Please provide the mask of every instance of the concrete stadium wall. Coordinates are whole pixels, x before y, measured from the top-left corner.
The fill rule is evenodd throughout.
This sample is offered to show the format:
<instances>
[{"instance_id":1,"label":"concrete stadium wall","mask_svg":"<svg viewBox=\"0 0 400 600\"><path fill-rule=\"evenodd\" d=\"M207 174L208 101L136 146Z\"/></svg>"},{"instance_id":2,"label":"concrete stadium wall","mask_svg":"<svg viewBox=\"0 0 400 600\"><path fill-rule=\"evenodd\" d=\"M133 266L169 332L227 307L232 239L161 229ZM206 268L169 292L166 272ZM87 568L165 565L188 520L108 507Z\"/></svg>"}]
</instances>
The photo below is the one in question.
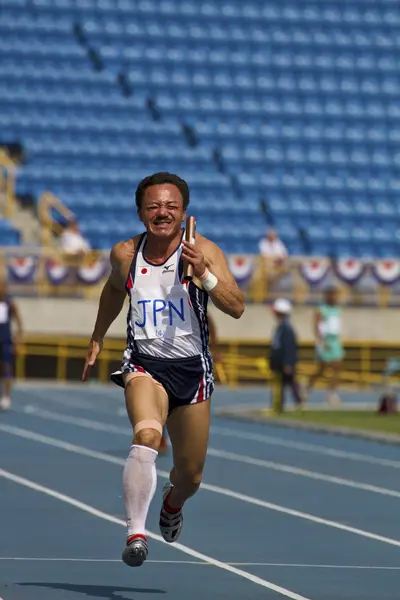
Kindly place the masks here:
<instances>
[{"instance_id":1,"label":"concrete stadium wall","mask_svg":"<svg viewBox=\"0 0 400 600\"><path fill-rule=\"evenodd\" d=\"M98 301L86 300L18 298L18 302L24 323L25 332L31 334L63 334L77 336L90 336L93 328L97 312ZM344 308L343 339L349 341L368 341L400 343L400 309L375 309L363 308ZM215 316L219 337L224 340L239 339L269 341L274 324L273 316L267 307L258 305L248 305L241 320L235 320L223 314L211 305L210 312ZM313 312L312 307L295 307L292 320L301 341L305 342L313 340L312 324ZM121 314L110 328L109 336L125 338L127 303Z\"/></svg>"}]
</instances>

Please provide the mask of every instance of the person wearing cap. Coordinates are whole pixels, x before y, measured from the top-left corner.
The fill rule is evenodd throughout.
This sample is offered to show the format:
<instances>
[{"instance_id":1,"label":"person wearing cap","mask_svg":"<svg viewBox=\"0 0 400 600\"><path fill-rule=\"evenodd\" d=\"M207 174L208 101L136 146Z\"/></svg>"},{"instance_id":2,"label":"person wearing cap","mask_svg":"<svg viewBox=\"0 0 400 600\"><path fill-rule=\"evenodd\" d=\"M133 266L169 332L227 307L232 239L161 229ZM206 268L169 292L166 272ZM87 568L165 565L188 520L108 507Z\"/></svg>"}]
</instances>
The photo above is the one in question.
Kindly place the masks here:
<instances>
[{"instance_id":1,"label":"person wearing cap","mask_svg":"<svg viewBox=\"0 0 400 600\"><path fill-rule=\"evenodd\" d=\"M296 334L290 320L290 316L292 308L291 304L286 298L280 298L275 301L272 309L278 323L275 329L271 345L270 360L270 368L272 372L272 411L275 413L281 413L284 408L284 402L285 388L289 387L292 393L295 403L300 407L302 403L302 397L299 385L296 380L296 367L298 360L298 347Z\"/></svg>"},{"instance_id":2,"label":"person wearing cap","mask_svg":"<svg viewBox=\"0 0 400 600\"><path fill-rule=\"evenodd\" d=\"M327 395L327 401L331 404L340 404L340 398L337 391L339 382L341 365L344 357L344 351L341 339L341 327L342 313L341 308L338 303L338 289L334 286L330 286L325 289L324 296L324 301L315 313L314 327L316 340L316 357L318 364L316 372L310 378L307 387L307 394L311 391L315 383L325 372L329 366L332 374L329 383L329 387Z\"/></svg>"}]
</instances>

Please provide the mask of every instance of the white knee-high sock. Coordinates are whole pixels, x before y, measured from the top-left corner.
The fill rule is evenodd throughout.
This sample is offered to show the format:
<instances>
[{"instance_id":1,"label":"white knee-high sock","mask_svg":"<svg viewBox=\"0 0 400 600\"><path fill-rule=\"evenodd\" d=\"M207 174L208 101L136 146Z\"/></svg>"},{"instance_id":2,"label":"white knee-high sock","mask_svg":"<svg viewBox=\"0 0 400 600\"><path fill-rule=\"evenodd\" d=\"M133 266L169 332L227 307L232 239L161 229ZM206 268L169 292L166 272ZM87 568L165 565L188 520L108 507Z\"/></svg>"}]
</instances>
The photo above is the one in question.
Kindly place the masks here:
<instances>
[{"instance_id":1,"label":"white knee-high sock","mask_svg":"<svg viewBox=\"0 0 400 600\"><path fill-rule=\"evenodd\" d=\"M123 477L123 482L124 498L128 535L137 534L145 535L145 528L146 520L150 504L156 489L157 478L155 462L159 452L148 447L136 445L132 445L124 468Z\"/></svg>"}]
</instances>

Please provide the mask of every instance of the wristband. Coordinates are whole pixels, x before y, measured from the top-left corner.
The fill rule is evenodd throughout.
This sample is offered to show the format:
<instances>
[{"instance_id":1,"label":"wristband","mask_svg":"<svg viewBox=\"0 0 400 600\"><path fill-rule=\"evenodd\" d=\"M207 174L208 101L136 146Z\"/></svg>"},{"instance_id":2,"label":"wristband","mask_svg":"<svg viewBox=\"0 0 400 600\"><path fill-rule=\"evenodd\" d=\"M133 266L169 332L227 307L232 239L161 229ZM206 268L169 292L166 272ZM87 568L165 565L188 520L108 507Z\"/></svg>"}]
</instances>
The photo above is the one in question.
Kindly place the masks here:
<instances>
[{"instance_id":1,"label":"wristband","mask_svg":"<svg viewBox=\"0 0 400 600\"><path fill-rule=\"evenodd\" d=\"M206 268L205 272L203 274L199 279L201 282L204 289L208 292L209 292L213 289L214 289L218 282L218 278L214 275Z\"/></svg>"}]
</instances>

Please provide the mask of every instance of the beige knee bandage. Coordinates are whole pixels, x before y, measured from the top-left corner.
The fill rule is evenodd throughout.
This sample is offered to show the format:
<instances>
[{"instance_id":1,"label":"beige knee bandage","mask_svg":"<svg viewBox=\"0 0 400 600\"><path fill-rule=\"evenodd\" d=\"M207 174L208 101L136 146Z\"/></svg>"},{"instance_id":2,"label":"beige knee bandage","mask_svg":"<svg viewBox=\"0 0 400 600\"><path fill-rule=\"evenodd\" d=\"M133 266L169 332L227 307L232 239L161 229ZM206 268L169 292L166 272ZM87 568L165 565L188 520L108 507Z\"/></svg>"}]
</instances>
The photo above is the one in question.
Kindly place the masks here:
<instances>
[{"instance_id":1,"label":"beige knee bandage","mask_svg":"<svg viewBox=\"0 0 400 600\"><path fill-rule=\"evenodd\" d=\"M163 428L161 424L157 420L153 419L148 419L150 420L144 420L137 423L134 428L134 435L135 435L140 431L144 429L153 429L157 431L162 435Z\"/></svg>"}]
</instances>

